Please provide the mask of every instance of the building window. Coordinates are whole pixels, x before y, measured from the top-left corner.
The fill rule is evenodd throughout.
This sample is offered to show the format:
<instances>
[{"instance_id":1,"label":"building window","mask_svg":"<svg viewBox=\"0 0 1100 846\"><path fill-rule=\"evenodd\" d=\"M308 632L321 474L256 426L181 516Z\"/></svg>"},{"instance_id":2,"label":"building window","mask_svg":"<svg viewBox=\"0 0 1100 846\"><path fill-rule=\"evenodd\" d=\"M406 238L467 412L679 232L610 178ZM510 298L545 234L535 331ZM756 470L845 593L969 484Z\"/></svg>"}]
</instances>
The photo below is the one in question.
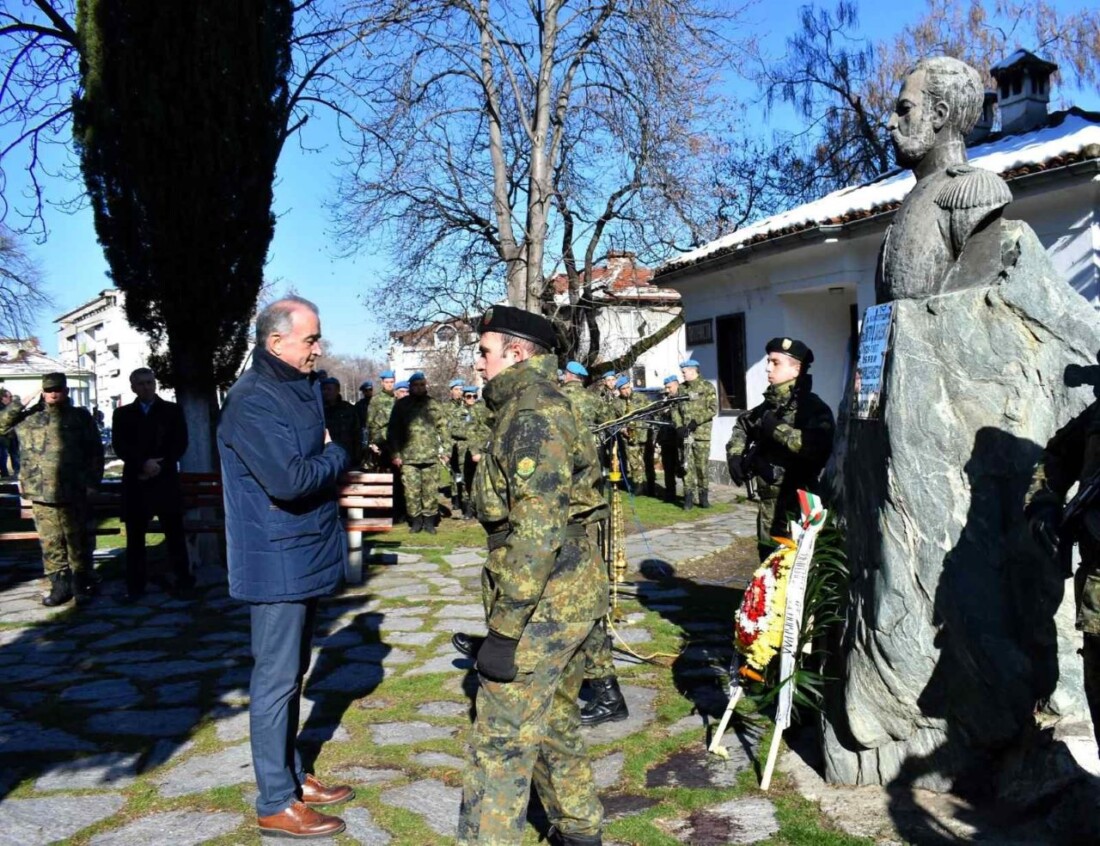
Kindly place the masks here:
<instances>
[{"instance_id":1,"label":"building window","mask_svg":"<svg viewBox=\"0 0 1100 846\"><path fill-rule=\"evenodd\" d=\"M746 407L746 358L745 317L744 312L730 315L720 316L715 319L715 332L717 343L718 381L719 413L732 413L744 411Z\"/></svg>"},{"instance_id":2,"label":"building window","mask_svg":"<svg viewBox=\"0 0 1100 846\"><path fill-rule=\"evenodd\" d=\"M710 319L688 322L685 326L685 334L686 346L691 347L713 343L712 322Z\"/></svg>"}]
</instances>

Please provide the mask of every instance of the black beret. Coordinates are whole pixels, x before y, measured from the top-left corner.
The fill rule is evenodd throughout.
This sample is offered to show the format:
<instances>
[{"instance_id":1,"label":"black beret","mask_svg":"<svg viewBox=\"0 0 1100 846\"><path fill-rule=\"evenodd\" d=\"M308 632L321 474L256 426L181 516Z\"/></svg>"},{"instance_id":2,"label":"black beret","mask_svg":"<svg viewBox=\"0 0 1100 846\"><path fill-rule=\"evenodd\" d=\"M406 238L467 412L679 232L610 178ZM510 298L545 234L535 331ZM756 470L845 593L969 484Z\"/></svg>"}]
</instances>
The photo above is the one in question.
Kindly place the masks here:
<instances>
[{"instance_id":1,"label":"black beret","mask_svg":"<svg viewBox=\"0 0 1100 846\"><path fill-rule=\"evenodd\" d=\"M542 315L512 306L497 305L489 307L480 319L478 329L479 334L494 332L520 337L531 341L549 350L554 350L557 346L557 334L551 321Z\"/></svg>"},{"instance_id":2,"label":"black beret","mask_svg":"<svg viewBox=\"0 0 1100 846\"><path fill-rule=\"evenodd\" d=\"M808 366L814 359L812 350L802 341L796 339L776 337L769 341L766 346L766 353L784 353Z\"/></svg>"}]
</instances>

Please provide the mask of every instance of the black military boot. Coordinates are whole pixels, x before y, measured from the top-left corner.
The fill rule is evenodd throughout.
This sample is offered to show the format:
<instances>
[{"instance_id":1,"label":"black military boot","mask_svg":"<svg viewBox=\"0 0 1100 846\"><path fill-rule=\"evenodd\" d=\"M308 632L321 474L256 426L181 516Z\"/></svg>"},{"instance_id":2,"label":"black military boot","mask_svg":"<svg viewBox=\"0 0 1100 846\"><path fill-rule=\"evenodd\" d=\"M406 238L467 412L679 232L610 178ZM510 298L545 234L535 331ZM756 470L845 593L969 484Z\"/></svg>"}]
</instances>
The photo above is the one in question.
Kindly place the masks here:
<instances>
[{"instance_id":1,"label":"black military boot","mask_svg":"<svg viewBox=\"0 0 1100 846\"><path fill-rule=\"evenodd\" d=\"M98 594L98 586L91 573L88 570L72 571L72 593L78 602L85 601Z\"/></svg>"},{"instance_id":2,"label":"black military boot","mask_svg":"<svg viewBox=\"0 0 1100 846\"><path fill-rule=\"evenodd\" d=\"M472 503L468 501L465 506L464 510L463 515L465 519L470 520L474 519L474 511Z\"/></svg>"},{"instance_id":3,"label":"black military boot","mask_svg":"<svg viewBox=\"0 0 1100 846\"><path fill-rule=\"evenodd\" d=\"M552 827L548 836L548 842L553 846L602 846L602 835L589 835L565 834L559 831L556 827Z\"/></svg>"},{"instance_id":4,"label":"black military boot","mask_svg":"<svg viewBox=\"0 0 1100 846\"><path fill-rule=\"evenodd\" d=\"M683 510L693 510L694 504L693 493L689 491L684 493Z\"/></svg>"},{"instance_id":5,"label":"black military boot","mask_svg":"<svg viewBox=\"0 0 1100 846\"><path fill-rule=\"evenodd\" d=\"M422 525L424 530L428 533L434 535L437 531L437 527L440 519L438 515L427 517L422 517Z\"/></svg>"},{"instance_id":6,"label":"black military boot","mask_svg":"<svg viewBox=\"0 0 1100 846\"><path fill-rule=\"evenodd\" d=\"M463 506L460 498L456 496L451 498L451 516L457 519L462 519L463 513Z\"/></svg>"},{"instance_id":7,"label":"black military boot","mask_svg":"<svg viewBox=\"0 0 1100 846\"><path fill-rule=\"evenodd\" d=\"M55 607L66 603L73 599L72 584L72 576L68 569L50 574L51 589L49 594L42 599L42 604L47 607Z\"/></svg>"},{"instance_id":8,"label":"black military boot","mask_svg":"<svg viewBox=\"0 0 1100 846\"><path fill-rule=\"evenodd\" d=\"M702 508L710 508L711 506L709 500L709 491L705 489L700 493L699 506Z\"/></svg>"},{"instance_id":9,"label":"black military boot","mask_svg":"<svg viewBox=\"0 0 1100 846\"><path fill-rule=\"evenodd\" d=\"M410 533L418 533L424 530L423 522L423 518L418 515L410 518Z\"/></svg>"},{"instance_id":10,"label":"black military boot","mask_svg":"<svg viewBox=\"0 0 1100 846\"><path fill-rule=\"evenodd\" d=\"M593 698L581 711L581 724L587 726L593 726L610 721L619 721L627 719L629 715L628 707L620 689L616 678L612 676L607 678L590 680L589 684L594 694Z\"/></svg>"}]
</instances>

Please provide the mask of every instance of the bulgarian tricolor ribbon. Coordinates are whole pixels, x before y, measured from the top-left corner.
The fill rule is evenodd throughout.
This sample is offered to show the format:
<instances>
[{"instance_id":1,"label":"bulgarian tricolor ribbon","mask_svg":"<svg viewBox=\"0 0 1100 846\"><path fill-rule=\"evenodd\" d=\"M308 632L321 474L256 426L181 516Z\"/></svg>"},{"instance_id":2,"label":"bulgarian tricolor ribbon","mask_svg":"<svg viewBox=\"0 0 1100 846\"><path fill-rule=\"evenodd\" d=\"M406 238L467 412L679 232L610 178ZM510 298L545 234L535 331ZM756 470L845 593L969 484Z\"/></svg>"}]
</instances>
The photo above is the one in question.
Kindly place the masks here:
<instances>
[{"instance_id":1,"label":"bulgarian tricolor ribbon","mask_svg":"<svg viewBox=\"0 0 1100 846\"><path fill-rule=\"evenodd\" d=\"M806 587L817 536L824 524L827 513L818 496L800 489L798 493L801 509L801 520L796 524L792 522L792 535L797 545L795 560L789 575L784 615L783 638L780 653L779 692L773 736L761 783L762 791L769 788L782 733L790 725L794 694L793 676L796 670L800 636L802 627Z\"/></svg>"}]
</instances>

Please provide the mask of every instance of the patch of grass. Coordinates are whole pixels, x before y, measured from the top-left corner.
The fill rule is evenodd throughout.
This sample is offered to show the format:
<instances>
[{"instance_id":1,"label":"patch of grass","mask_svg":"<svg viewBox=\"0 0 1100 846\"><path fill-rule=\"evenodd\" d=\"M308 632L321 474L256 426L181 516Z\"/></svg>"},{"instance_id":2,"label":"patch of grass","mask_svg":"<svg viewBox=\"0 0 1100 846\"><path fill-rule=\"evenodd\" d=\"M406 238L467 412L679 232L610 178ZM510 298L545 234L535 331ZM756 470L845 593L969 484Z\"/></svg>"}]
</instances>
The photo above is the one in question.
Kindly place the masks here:
<instances>
[{"instance_id":1,"label":"patch of grass","mask_svg":"<svg viewBox=\"0 0 1100 846\"><path fill-rule=\"evenodd\" d=\"M631 534L641 529L659 528L682 522L693 522L709 517L730 513L734 507L734 503L720 502L713 502L709 509L695 508L686 512L679 504L665 502L664 500L640 495L630 496L623 492L622 499L627 534Z\"/></svg>"}]
</instances>

